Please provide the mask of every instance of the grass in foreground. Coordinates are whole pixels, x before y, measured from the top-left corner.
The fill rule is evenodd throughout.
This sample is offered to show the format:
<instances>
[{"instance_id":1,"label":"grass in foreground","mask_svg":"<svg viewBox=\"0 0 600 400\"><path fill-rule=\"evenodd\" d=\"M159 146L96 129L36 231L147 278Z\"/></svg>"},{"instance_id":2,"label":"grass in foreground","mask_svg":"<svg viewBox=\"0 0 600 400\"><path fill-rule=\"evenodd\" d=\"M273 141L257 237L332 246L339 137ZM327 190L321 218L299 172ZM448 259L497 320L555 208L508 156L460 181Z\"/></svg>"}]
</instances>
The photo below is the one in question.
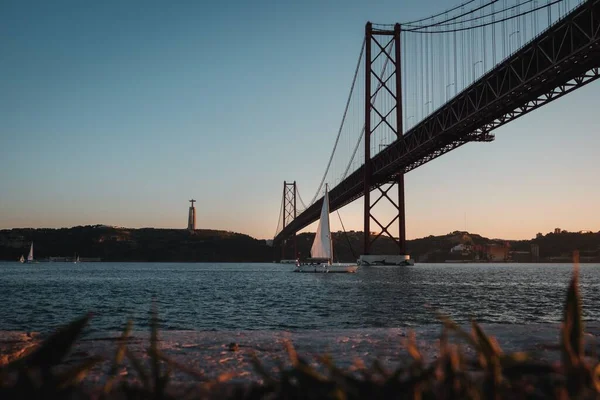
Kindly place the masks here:
<instances>
[{"instance_id":1,"label":"grass in foreground","mask_svg":"<svg viewBox=\"0 0 600 400\"><path fill-rule=\"evenodd\" d=\"M180 364L163 354L158 347L158 322L155 309L152 314L150 343L147 349L149 366L128 349L127 340L131 331L131 323L128 323L120 338L108 372L104 372L100 384L86 384L83 380L99 363L107 361L100 357L88 357L77 366L67 367L61 364L91 318L89 314L60 329L27 355L0 367L0 399L58 398L63 399L118 398L129 399L218 398L319 399L323 398L340 399L384 398L413 399L600 399L600 364L596 354L585 354L581 299L578 289L578 262L567 290L560 343L561 361L556 363L536 361L523 352L504 354L495 339L487 335L476 322L472 321L470 334L446 317L438 316L443 326L439 355L433 362L427 363L417 347L414 335L409 336L407 359L396 370L387 370L376 361L370 368L360 364L352 371L338 368L329 356L321 356L319 360L323 368L318 371L296 353L291 343L286 343L291 367L280 366L278 374L270 374L255 357L252 364L263 381L242 385L226 384L231 377L224 375L214 380L207 380L201 372ZM169 385L173 370L185 373L198 380L198 384L185 387ZM452 331L476 351L476 360L468 359L460 344L451 343L448 336ZM135 373L126 378L119 376L118 372L126 362Z\"/></svg>"}]
</instances>

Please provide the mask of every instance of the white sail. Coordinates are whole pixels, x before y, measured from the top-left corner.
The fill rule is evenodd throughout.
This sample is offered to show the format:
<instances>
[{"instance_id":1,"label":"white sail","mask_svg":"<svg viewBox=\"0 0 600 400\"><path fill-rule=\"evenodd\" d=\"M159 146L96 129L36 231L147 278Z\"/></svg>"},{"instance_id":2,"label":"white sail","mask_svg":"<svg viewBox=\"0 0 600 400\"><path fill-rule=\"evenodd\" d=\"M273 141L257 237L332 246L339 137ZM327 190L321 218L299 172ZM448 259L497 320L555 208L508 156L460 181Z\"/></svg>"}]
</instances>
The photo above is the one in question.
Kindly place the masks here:
<instances>
[{"instance_id":1,"label":"white sail","mask_svg":"<svg viewBox=\"0 0 600 400\"><path fill-rule=\"evenodd\" d=\"M329 218L329 200L327 186L326 189L318 227L313 244L311 248L311 254L312 258L324 258L331 261L333 256Z\"/></svg>"},{"instance_id":2,"label":"white sail","mask_svg":"<svg viewBox=\"0 0 600 400\"><path fill-rule=\"evenodd\" d=\"M30 251L27 258L27 261L33 261L33 241L30 248Z\"/></svg>"}]
</instances>

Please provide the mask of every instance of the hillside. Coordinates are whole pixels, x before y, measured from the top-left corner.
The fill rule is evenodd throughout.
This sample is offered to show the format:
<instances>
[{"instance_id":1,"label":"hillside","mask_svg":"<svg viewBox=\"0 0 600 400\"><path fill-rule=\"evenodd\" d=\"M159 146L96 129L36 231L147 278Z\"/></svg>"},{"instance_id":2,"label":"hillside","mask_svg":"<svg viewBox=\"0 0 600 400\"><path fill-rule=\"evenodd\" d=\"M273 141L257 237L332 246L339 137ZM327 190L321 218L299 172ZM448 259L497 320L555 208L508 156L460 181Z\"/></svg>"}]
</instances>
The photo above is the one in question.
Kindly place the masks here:
<instances>
[{"instance_id":1,"label":"hillside","mask_svg":"<svg viewBox=\"0 0 600 400\"><path fill-rule=\"evenodd\" d=\"M200 262L270 262L275 258L281 257L281 250L270 247L265 240L258 240L244 234L214 230L197 230L193 232L180 229L155 229L151 228L133 229L97 225L59 229L22 229L0 230L0 260L16 260L22 255L27 255L30 244L34 241L35 259L42 260L51 257L72 257L76 254L85 259L96 258L106 261ZM418 262L444 262L448 260L481 261L489 259L491 253L496 261L508 261L527 262L533 261L570 262L573 250L579 250L583 262L600 262L600 232L577 233L558 230L544 235L540 233L534 239L518 241L491 239L473 233L457 231L441 236L433 236L407 241L407 249L412 258ZM355 262L362 250L363 242L362 232L351 231L346 234L342 232L333 233L335 260L343 262ZM398 250L394 242L383 236L374 242L372 254L397 254ZM298 253L301 259L308 258L315 233L304 233L297 236ZM292 241L289 240L285 258L293 258ZM539 258L533 258L532 246L539 248Z\"/></svg>"},{"instance_id":2,"label":"hillside","mask_svg":"<svg viewBox=\"0 0 600 400\"><path fill-rule=\"evenodd\" d=\"M517 241L513 240L493 239L486 238L474 233L459 231L452 232L446 235L426 237L407 241L407 250L413 259L419 262L444 262L448 260L458 259L472 261L476 259L485 260L484 253L491 248L503 249L508 261L527 262L533 261L570 262L573 250L580 250L582 261L591 262L600 262L600 232L578 233L558 230L544 235L540 233L534 239ZM344 262L355 262L363 247L363 236L362 232L351 231L346 234L342 232L332 233L335 251L335 259ZM398 250L396 245L391 239L382 236L374 242L372 254L396 254ZM304 233L297 236L297 245L300 258L308 257L314 234L310 233ZM531 255L532 245L537 245L539 249L539 259L533 260ZM457 254L451 251L458 245L463 245L466 250ZM291 241L289 241L287 255L291 256Z\"/></svg>"},{"instance_id":3,"label":"hillside","mask_svg":"<svg viewBox=\"0 0 600 400\"><path fill-rule=\"evenodd\" d=\"M17 260L22 254L26 256L31 242L34 242L35 259L44 259L49 257L64 256L72 257L76 253L84 258L100 258L104 261L182 261L205 262L255 262L272 260L274 250L263 240L258 240L243 234L213 230L197 230L193 232L179 229L157 229L149 228L137 229L119 228L98 225L59 229L22 229L0 230L0 260Z\"/></svg>"}]
</instances>

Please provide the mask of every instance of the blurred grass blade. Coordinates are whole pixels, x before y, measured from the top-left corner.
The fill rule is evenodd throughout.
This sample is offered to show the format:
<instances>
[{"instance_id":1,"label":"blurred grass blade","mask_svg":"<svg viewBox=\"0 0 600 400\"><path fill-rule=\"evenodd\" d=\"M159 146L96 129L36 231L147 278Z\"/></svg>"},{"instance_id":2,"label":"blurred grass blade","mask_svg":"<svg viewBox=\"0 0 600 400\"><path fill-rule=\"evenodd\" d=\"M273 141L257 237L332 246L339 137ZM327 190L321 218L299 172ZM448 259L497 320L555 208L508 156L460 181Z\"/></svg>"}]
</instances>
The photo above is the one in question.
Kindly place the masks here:
<instances>
[{"instance_id":1,"label":"blurred grass blade","mask_svg":"<svg viewBox=\"0 0 600 400\"><path fill-rule=\"evenodd\" d=\"M160 384L158 392L158 397L161 398L165 398L166 390L167 386L170 381L172 373L172 366L168 364L167 364L165 372L160 378L159 381ZM160 358L160 353L159 356Z\"/></svg>"},{"instance_id":2,"label":"blurred grass blade","mask_svg":"<svg viewBox=\"0 0 600 400\"><path fill-rule=\"evenodd\" d=\"M441 321L443 325L448 331L452 331L456 333L463 339L470 344L475 348L477 348L478 344L471 335L461 328L458 324L442 313L436 312L437 319Z\"/></svg>"},{"instance_id":3,"label":"blurred grass blade","mask_svg":"<svg viewBox=\"0 0 600 400\"><path fill-rule=\"evenodd\" d=\"M441 358L445 356L448 352L448 332L447 328L443 325L439 340L439 357Z\"/></svg>"},{"instance_id":4,"label":"blurred grass blade","mask_svg":"<svg viewBox=\"0 0 600 400\"><path fill-rule=\"evenodd\" d=\"M95 356L87 359L81 364L59 375L57 381L59 382L57 386L60 389L64 389L71 386L75 385L82 381L88 373L93 367L105 359L99 356Z\"/></svg>"},{"instance_id":5,"label":"blurred grass blade","mask_svg":"<svg viewBox=\"0 0 600 400\"><path fill-rule=\"evenodd\" d=\"M284 346L286 350L292 366L294 366L298 365L298 358L297 353L293 345L290 340L285 340L284 342Z\"/></svg>"},{"instance_id":6,"label":"blurred grass blade","mask_svg":"<svg viewBox=\"0 0 600 400\"><path fill-rule=\"evenodd\" d=\"M154 298L152 302L150 328L151 326L150 348L148 352L150 358L151 366L151 370L155 391L159 388L161 382L160 371L160 365L158 351L158 318L156 305L156 301Z\"/></svg>"},{"instance_id":7,"label":"blurred grass blade","mask_svg":"<svg viewBox=\"0 0 600 400\"><path fill-rule=\"evenodd\" d=\"M335 365L333 358L328 355L318 357L318 360L328 369L330 376L330 380L336 384L341 391L341 392L334 394L339 398L360 398L360 388L361 382L349 373L349 371L346 372Z\"/></svg>"},{"instance_id":8,"label":"blurred grass blade","mask_svg":"<svg viewBox=\"0 0 600 400\"><path fill-rule=\"evenodd\" d=\"M231 372L226 372L221 374L216 378L216 382L220 383L224 383L229 381L235 377L235 373Z\"/></svg>"},{"instance_id":9,"label":"blurred grass blade","mask_svg":"<svg viewBox=\"0 0 600 400\"><path fill-rule=\"evenodd\" d=\"M308 382L321 383L327 382L329 380L325 376L320 373L314 368L307 363L301 358L297 358L297 364L293 367L293 371L298 379L304 379L308 381Z\"/></svg>"},{"instance_id":10,"label":"blurred grass blade","mask_svg":"<svg viewBox=\"0 0 600 400\"><path fill-rule=\"evenodd\" d=\"M528 362L530 361L530 355L524 352L514 352L506 355L500 355L500 362L503 367L509 367Z\"/></svg>"},{"instance_id":11,"label":"blurred grass blade","mask_svg":"<svg viewBox=\"0 0 600 400\"><path fill-rule=\"evenodd\" d=\"M597 393L600 393L600 363L599 363L593 368L592 373L592 380L594 387Z\"/></svg>"},{"instance_id":12,"label":"blurred grass blade","mask_svg":"<svg viewBox=\"0 0 600 400\"><path fill-rule=\"evenodd\" d=\"M373 362L372 366L372 370L376 373L378 373L381 377L385 379L389 378L390 374L386 369L381 363L379 360L375 359Z\"/></svg>"},{"instance_id":13,"label":"blurred grass blade","mask_svg":"<svg viewBox=\"0 0 600 400\"><path fill-rule=\"evenodd\" d=\"M277 380L271 376L267 370L264 367L256 355L256 354L252 353L251 356L250 362L258 375L263 378L263 379L267 385L273 385L277 383Z\"/></svg>"},{"instance_id":14,"label":"blurred grass blade","mask_svg":"<svg viewBox=\"0 0 600 400\"><path fill-rule=\"evenodd\" d=\"M492 341L491 338L486 335L481 327L474 321L471 322L472 325L473 335L478 344L478 348L481 356L480 359L481 365L484 367L488 366L497 361L498 358L501 352L495 341Z\"/></svg>"},{"instance_id":15,"label":"blurred grass blade","mask_svg":"<svg viewBox=\"0 0 600 400\"><path fill-rule=\"evenodd\" d=\"M66 326L60 328L43 342L38 349L33 351L30 355L21 360L29 367L39 367L43 369L47 369L60 363L68 353L73 345L80 335L82 331L93 314L89 313L84 316L75 320ZM14 361L19 362L20 360Z\"/></svg>"},{"instance_id":16,"label":"blurred grass blade","mask_svg":"<svg viewBox=\"0 0 600 400\"><path fill-rule=\"evenodd\" d=\"M169 366L184 373L201 381L206 381L206 376L200 371L198 371L188 366L181 364L167 356L165 354L159 353L159 358L163 361Z\"/></svg>"},{"instance_id":17,"label":"blurred grass blade","mask_svg":"<svg viewBox=\"0 0 600 400\"><path fill-rule=\"evenodd\" d=\"M140 361L130 349L126 347L125 351L127 356L138 375L144 387L147 391L151 391L149 379L143 366Z\"/></svg>"},{"instance_id":18,"label":"blurred grass blade","mask_svg":"<svg viewBox=\"0 0 600 400\"><path fill-rule=\"evenodd\" d=\"M423 362L423 358L417 346L415 333L413 330L409 330L406 346L407 346L407 350L410 355L416 362L421 363Z\"/></svg>"},{"instance_id":19,"label":"blurred grass blade","mask_svg":"<svg viewBox=\"0 0 600 400\"><path fill-rule=\"evenodd\" d=\"M582 319L581 301L578 288L579 263L578 252L574 252L574 266L573 275L568 287L564 313L562 332L562 349L563 362L566 367L577 365L582 359L584 350L583 341L584 331Z\"/></svg>"},{"instance_id":20,"label":"blurred grass blade","mask_svg":"<svg viewBox=\"0 0 600 400\"><path fill-rule=\"evenodd\" d=\"M519 379L524 376L530 375L537 376L546 376L558 373L558 369L550 364L546 364L542 362L536 361L528 361L526 362L521 362L507 365L503 367L502 371L504 375L508 378L513 379Z\"/></svg>"},{"instance_id":21,"label":"blurred grass blade","mask_svg":"<svg viewBox=\"0 0 600 400\"><path fill-rule=\"evenodd\" d=\"M597 348L597 342L595 336L591 335L589 335L588 338L589 340L590 354L589 354L592 359L596 360L598 359Z\"/></svg>"},{"instance_id":22,"label":"blurred grass blade","mask_svg":"<svg viewBox=\"0 0 600 400\"><path fill-rule=\"evenodd\" d=\"M103 393L107 394L111 391L113 383L117 375L118 369L122 362L125 355L127 340L131 331L132 327L132 322L133 321L129 320L119 340L119 345L118 345L114 360L111 366L108 377L103 389Z\"/></svg>"}]
</instances>

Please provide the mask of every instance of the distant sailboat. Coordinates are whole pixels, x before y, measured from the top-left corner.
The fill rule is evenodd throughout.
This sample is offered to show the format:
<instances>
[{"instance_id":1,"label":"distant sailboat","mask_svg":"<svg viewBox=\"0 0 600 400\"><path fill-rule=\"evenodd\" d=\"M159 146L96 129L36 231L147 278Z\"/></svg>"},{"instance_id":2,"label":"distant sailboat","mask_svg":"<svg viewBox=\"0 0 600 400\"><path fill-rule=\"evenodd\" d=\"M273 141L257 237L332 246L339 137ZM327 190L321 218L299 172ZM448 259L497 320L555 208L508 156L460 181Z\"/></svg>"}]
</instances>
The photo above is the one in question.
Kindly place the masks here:
<instances>
[{"instance_id":1,"label":"distant sailboat","mask_svg":"<svg viewBox=\"0 0 600 400\"><path fill-rule=\"evenodd\" d=\"M19 260L20 263L24 263L25 261L25 259L23 255L22 254Z\"/></svg>"},{"instance_id":2,"label":"distant sailboat","mask_svg":"<svg viewBox=\"0 0 600 400\"><path fill-rule=\"evenodd\" d=\"M79 257L77 254L76 257L75 257L73 262L75 263L79 263L80 261Z\"/></svg>"},{"instance_id":3,"label":"distant sailboat","mask_svg":"<svg viewBox=\"0 0 600 400\"><path fill-rule=\"evenodd\" d=\"M324 273L335 272L354 273L358 270L358 265L332 264L333 256L333 247L332 238L330 230L329 211L329 202L328 189L326 184L325 194L318 227L311 249L311 259L309 264L303 264L297 263L295 272L326 272Z\"/></svg>"},{"instance_id":4,"label":"distant sailboat","mask_svg":"<svg viewBox=\"0 0 600 400\"><path fill-rule=\"evenodd\" d=\"M34 263L33 248L33 243L32 241L30 248L29 254L28 254L26 262L29 263Z\"/></svg>"}]
</instances>

